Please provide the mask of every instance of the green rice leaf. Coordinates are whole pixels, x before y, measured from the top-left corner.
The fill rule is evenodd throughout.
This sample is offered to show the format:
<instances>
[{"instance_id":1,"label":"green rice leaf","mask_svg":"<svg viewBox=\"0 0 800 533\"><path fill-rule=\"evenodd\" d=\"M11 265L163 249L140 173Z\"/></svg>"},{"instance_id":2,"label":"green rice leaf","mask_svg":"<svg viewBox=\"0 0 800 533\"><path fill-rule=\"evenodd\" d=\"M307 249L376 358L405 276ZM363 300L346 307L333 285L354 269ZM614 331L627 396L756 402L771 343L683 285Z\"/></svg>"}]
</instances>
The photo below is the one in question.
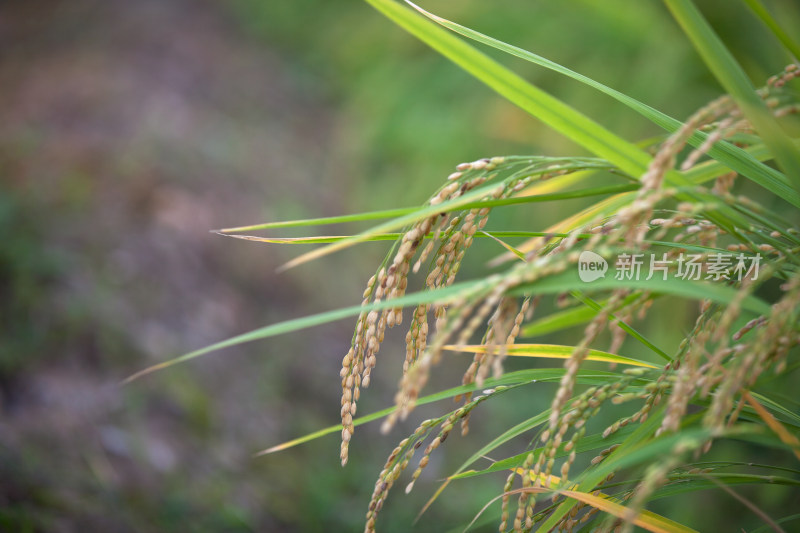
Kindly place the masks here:
<instances>
[{"instance_id":1,"label":"green rice leaf","mask_svg":"<svg viewBox=\"0 0 800 533\"><path fill-rule=\"evenodd\" d=\"M455 210L516 205L531 203L547 202L623 193L639 189L639 184L620 184L615 185L537 195L488 200L482 200L459 202L455 201L445 202L435 207L432 212L450 212ZM358 214L329 217L315 218L276 222L215 230L211 232L224 235L256 230L286 228L333 224L402 217L415 216L422 208L418 206L405 208L368 212ZM489 191L491 186L481 190L485 193ZM471 197L479 197L477 194Z\"/></svg>"},{"instance_id":2,"label":"green rice leaf","mask_svg":"<svg viewBox=\"0 0 800 533\"><path fill-rule=\"evenodd\" d=\"M757 93L751 82L736 61L699 11L690 0L663 0L708 67L723 87L739 105L743 113L760 135L791 182L796 192L800 189L800 152L782 130Z\"/></svg>"},{"instance_id":3,"label":"green rice leaf","mask_svg":"<svg viewBox=\"0 0 800 533\"><path fill-rule=\"evenodd\" d=\"M430 291L421 291L395 299L371 304L367 306L353 306L299 318L277 323L245 333L146 368L134 374L123 380L122 384L126 384L147 374L226 348L290 332L296 331L350 317L356 316L365 311L374 309L378 310L417 305L421 303L448 302L471 293L473 291L487 286L486 282L465 282L444 288Z\"/></svg>"},{"instance_id":4,"label":"green rice leaf","mask_svg":"<svg viewBox=\"0 0 800 533\"><path fill-rule=\"evenodd\" d=\"M285 270L370 239L373 236L402 228L438 213L481 207L489 207L564 200L611 194L617 195L637 189L639 185L633 184L626 184L580 190L530 196L516 197L493 200L479 200L495 189L496 185L492 184L472 190L457 198L434 205L422 206L405 215L375 226L351 238L321 247L306 253L286 263L280 270Z\"/></svg>"},{"instance_id":5,"label":"green rice leaf","mask_svg":"<svg viewBox=\"0 0 800 533\"><path fill-rule=\"evenodd\" d=\"M506 43L431 13L407 0L405 2L430 19L454 32L481 43L564 75L587 85L611 97L630 108L670 133L677 131L683 126L682 122L661 112L654 108L612 88L536 54ZM742 149L726 141L721 141L714 144L708 152L711 157L774 193L779 197L791 203L796 207L800 207L800 194L793 189L784 175L762 163ZM697 130L689 139L688 143L697 148L703 145L708 135Z\"/></svg>"},{"instance_id":6,"label":"green rice leaf","mask_svg":"<svg viewBox=\"0 0 800 533\"><path fill-rule=\"evenodd\" d=\"M748 474L736 473L724 473L691 474L669 475L670 483L655 491L650 498L654 500L673 496L679 494L716 488L717 484L707 478L713 478L728 485L758 485L762 484L773 485L800 486L800 480L790 478L782 476Z\"/></svg>"},{"instance_id":7,"label":"green rice leaf","mask_svg":"<svg viewBox=\"0 0 800 533\"><path fill-rule=\"evenodd\" d=\"M609 161L631 176L639 176L645 172L651 159L648 154L556 98L536 87L450 33L411 10L391 0L365 0L371 5L401 27L449 59L502 96L576 143L598 156ZM675 185L686 183L677 172L671 172L670 179Z\"/></svg>"},{"instance_id":8,"label":"green rice leaf","mask_svg":"<svg viewBox=\"0 0 800 533\"><path fill-rule=\"evenodd\" d=\"M583 292L590 290L636 289L677 296L692 299L706 299L719 303L726 304L733 301L737 293L736 289L722 284L688 280L674 278L665 280L654 277L649 280L642 279L620 280L607 276L588 283L582 282L578 276L577 267L528 284L524 284L514 289L511 294L535 293L540 294L559 294L565 292L570 292L576 287L584 287ZM767 303L757 297L750 295L742 301L742 308L761 314L768 314L771 308Z\"/></svg>"},{"instance_id":9,"label":"green rice leaf","mask_svg":"<svg viewBox=\"0 0 800 533\"><path fill-rule=\"evenodd\" d=\"M524 326L521 332L521 337L531 337L544 335L586 323L598 314L598 310L587 306L579 306L557 312L551 313ZM623 305L628 305L642 296L638 294L633 294L626 297L623 301ZM607 300L599 302L600 306L604 306L609 302Z\"/></svg>"},{"instance_id":10,"label":"green rice leaf","mask_svg":"<svg viewBox=\"0 0 800 533\"><path fill-rule=\"evenodd\" d=\"M545 368L543 369L528 369L508 373L496 378L487 378L482 387L472 384L455 387L422 397L416 401L417 405L427 404L461 395L468 393L504 385L508 386L523 384L558 382L566 371L562 368ZM257 456L278 452L342 430L341 424L336 424L271 447L257 453ZM619 376L619 373L606 371L586 370L579 370L576 383L592 385L604 384L611 377ZM395 411L397 407L393 406L358 418L353 421L354 426L359 426L369 422L383 418ZM549 411L533 417L540 421L534 425L542 423L549 415ZM545 416L541 421L537 417Z\"/></svg>"},{"instance_id":11,"label":"green rice leaf","mask_svg":"<svg viewBox=\"0 0 800 533\"><path fill-rule=\"evenodd\" d=\"M495 276L481 280L462 282L440 289L416 292L399 298L370 304L366 306L354 306L273 324L226 340L149 367L126 378L122 383L128 383L143 376L224 348L307 328L358 315L365 311L398 308L425 303L449 303L459 298L484 294L499 281ZM586 286L585 290L638 289L695 299L705 299L724 304L732 302L737 294L735 289L719 284L677 279L662 280L654 277L650 280L618 280L611 278L601 278L589 284L581 283L576 268L513 289L509 294L555 294L572 291L575 286ZM751 295L742 300L741 307L759 314L769 314L770 305Z\"/></svg>"},{"instance_id":12,"label":"green rice leaf","mask_svg":"<svg viewBox=\"0 0 800 533\"><path fill-rule=\"evenodd\" d=\"M485 469L477 470L466 470L467 467L509 440L541 424L547 420L540 421L534 426L522 429L535 419L532 418L514 427L515 432L506 432L482 448L467 460L457 472L448 478L453 480L474 477L515 468L521 464L530 453L534 453L536 459L543 449L541 447L512 456L495 462ZM585 436L578 440L573 449L578 453L603 449L622 442L635 430L635 426L627 426L604 438L601 433ZM571 452L565 451L562 444L553 457L559 458L568 456ZM549 410L542 415L549 416Z\"/></svg>"},{"instance_id":13,"label":"green rice leaf","mask_svg":"<svg viewBox=\"0 0 800 533\"><path fill-rule=\"evenodd\" d=\"M744 2L759 19L763 22L790 53L796 62L800 57L800 46L779 24L759 0L743 0Z\"/></svg>"}]
</instances>

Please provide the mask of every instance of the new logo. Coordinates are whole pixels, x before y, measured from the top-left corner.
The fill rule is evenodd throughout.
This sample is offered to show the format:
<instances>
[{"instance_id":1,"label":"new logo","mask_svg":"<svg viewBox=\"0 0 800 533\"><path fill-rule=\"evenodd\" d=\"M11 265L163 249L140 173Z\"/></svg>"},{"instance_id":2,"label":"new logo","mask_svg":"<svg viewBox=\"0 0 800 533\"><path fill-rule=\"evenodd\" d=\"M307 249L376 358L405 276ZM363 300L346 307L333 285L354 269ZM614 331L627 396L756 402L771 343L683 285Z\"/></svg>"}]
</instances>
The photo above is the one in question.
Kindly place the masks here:
<instances>
[{"instance_id":1,"label":"new logo","mask_svg":"<svg viewBox=\"0 0 800 533\"><path fill-rule=\"evenodd\" d=\"M578 264L578 273L581 281L588 283L604 277L608 269L608 263L603 257L596 253L586 250L580 253Z\"/></svg>"}]
</instances>

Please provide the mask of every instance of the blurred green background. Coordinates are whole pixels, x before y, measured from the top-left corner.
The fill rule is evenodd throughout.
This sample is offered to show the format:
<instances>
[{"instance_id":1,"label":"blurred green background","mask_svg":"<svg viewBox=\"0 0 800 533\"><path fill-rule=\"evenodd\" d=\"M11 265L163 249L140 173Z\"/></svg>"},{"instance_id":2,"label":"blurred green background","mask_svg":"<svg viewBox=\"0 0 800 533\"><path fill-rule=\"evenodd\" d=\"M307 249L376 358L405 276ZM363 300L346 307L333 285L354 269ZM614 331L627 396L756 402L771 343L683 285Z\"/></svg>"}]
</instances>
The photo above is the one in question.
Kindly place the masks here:
<instances>
[{"instance_id":1,"label":"blurred green background","mask_svg":"<svg viewBox=\"0 0 800 533\"><path fill-rule=\"evenodd\" d=\"M578 154L582 153L408 36L362 2L208 0L72 1L0 2L0 430L0 531L360 531L374 480L388 452L420 419L445 407L420 408L409 424L383 437L373 423L357 430L347 468L339 467L336 435L274 455L253 459L253 452L339 421L339 363L348 346L354 323L346 321L221 352L120 387L119 380L148 365L268 323L359 302L362 287L388 246L372 243L278 275L275 268L304 249L272 247L215 236L208 229L262 222L414 205L422 202L458 162L500 154ZM659 2L575 0L571 2L436 1L423 5L437 13L552 59L682 119L721 93ZM393 493L378 522L382 531L406 531L440 480L498 432L546 407L553 390L544 386L537 393L513 393L475 413L470 436L450 440L442 453L436 453L412 495ZM700 1L702 8L758 85L790 61L739 1ZM503 58L515 70L630 140L662 133L633 113L583 86L516 59ZM504 475L452 486L418 523L419 532L463 526L501 489ZM750 529L759 520L729 498L699 494L658 509L695 525L714 524L713 530ZM359 411L363 414L390 404L403 355L401 332L392 333ZM581 204L538 204L533 210L512 208L493 217L493 228L537 230ZM668 329L689 327L689 307L672 301L669 323L652 324L655 337L669 345ZM793 496L778 486L773 492L741 490L764 508L782 509ZM788 30L800 30L797 4L790 0L767 2ZM443 367L429 390L459 383L467 359ZM463 274L478 275L497 247L481 244ZM355 232L359 226L320 228L323 233ZM524 442L503 449L516 454Z\"/></svg>"}]
</instances>

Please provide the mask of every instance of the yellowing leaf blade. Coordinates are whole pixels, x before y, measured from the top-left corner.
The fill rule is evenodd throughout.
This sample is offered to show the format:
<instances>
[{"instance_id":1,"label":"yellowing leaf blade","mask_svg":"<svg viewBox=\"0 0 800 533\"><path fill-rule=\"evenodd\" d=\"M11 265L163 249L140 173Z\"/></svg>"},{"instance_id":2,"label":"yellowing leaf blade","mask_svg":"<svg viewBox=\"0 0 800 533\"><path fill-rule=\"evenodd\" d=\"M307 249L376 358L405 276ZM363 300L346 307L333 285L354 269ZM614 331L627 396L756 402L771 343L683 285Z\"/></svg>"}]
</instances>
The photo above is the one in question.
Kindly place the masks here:
<instances>
[{"instance_id":1,"label":"yellowing leaf blade","mask_svg":"<svg viewBox=\"0 0 800 533\"><path fill-rule=\"evenodd\" d=\"M559 359L568 359L575 349L571 346L544 344L508 344L495 346L477 345L446 345L444 349L457 352L476 353L486 353L490 351L496 353L501 350L505 350L506 355L512 357L525 357ZM588 350L587 360L629 365L650 368L657 368L657 366L650 363L619 355L597 350Z\"/></svg>"}]
</instances>

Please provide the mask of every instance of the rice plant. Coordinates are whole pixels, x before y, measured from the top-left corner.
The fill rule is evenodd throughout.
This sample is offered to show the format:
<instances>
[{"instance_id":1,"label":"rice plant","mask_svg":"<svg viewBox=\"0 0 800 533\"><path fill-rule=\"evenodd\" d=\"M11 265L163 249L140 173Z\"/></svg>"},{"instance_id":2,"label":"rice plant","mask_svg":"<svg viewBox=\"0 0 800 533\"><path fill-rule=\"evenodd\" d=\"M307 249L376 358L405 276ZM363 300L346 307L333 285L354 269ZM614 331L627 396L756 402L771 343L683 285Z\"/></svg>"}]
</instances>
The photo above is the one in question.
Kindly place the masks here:
<instances>
[{"instance_id":1,"label":"rice plant","mask_svg":"<svg viewBox=\"0 0 800 533\"><path fill-rule=\"evenodd\" d=\"M325 244L288 262L286 269L362 242L389 240L392 247L366 284L361 305L268 326L146 369L134 377L225 347L348 317L356 319L351 345L342 349L340 425L266 450L268 454L340 429L340 461L345 466L358 424L381 418L386 433L421 404L454 397L458 406L422 423L390 452L365 506L365 532L380 529L380 513L397 483L409 490L454 429L467 434L471 413L510 391L549 381L559 385L547 409L508 430L474 453L445 483L504 471L495 499L474 513L495 513L498 531L631 531L637 526L649 531L692 531L691 526L647 510L650 502L677 494L713 488L740 500L764 521L765 528L780 531L799 516L771 517L733 491L737 484L781 484L798 489L800 470L761 464L766 473L752 474L745 463L703 461L715 441L754 442L773 455L800 458L798 404L770 394L770 381L798 368L800 293L800 229L797 224L800 201L800 151L796 140L799 66L794 61L755 88L691 0L665 0L666 6L726 92L682 121L558 64L435 15L409 2L366 0L382 14L555 131L591 152L594 157L496 156L458 164L423 206L321 219L290 221L219 230L224 235L266 243ZM622 103L665 130L665 135L641 145L627 141L478 51L472 42L496 48L585 84ZM406 321L405 357L393 408L358 417L359 397L370 384L387 328L401 327ZM493 212L506 206L558 201L591 197L595 203L550 226L498 232L486 229ZM693 326L688 332L675 327L672 336L682 339L677 350L663 349L640 329L655 302L670 295L697 302ZM291 238L254 236L249 231L372 220L385 220L358 235ZM433 367L450 351L472 353L472 362L453 388L431 394L425 390ZM489 239L499 245L483 276L457 281L459 270L475 239ZM800 58L800 47L757 0L746 1L756 17L768 26L791 59ZM584 327L578 341L568 346L519 341L576 326ZM747 181L786 204L779 214L736 190ZM504 363L513 358L563 359L563 365L504 372ZM520 436L518 453L476 470L477 460ZM617 404L627 411L598 433L587 434L587 422ZM653 356L645 361L621 355L624 342L639 344ZM614 176L612 185L594 185L599 173ZM605 362L608 370L588 370L585 361ZM425 288L409 293L409 279L416 277Z\"/></svg>"}]
</instances>

